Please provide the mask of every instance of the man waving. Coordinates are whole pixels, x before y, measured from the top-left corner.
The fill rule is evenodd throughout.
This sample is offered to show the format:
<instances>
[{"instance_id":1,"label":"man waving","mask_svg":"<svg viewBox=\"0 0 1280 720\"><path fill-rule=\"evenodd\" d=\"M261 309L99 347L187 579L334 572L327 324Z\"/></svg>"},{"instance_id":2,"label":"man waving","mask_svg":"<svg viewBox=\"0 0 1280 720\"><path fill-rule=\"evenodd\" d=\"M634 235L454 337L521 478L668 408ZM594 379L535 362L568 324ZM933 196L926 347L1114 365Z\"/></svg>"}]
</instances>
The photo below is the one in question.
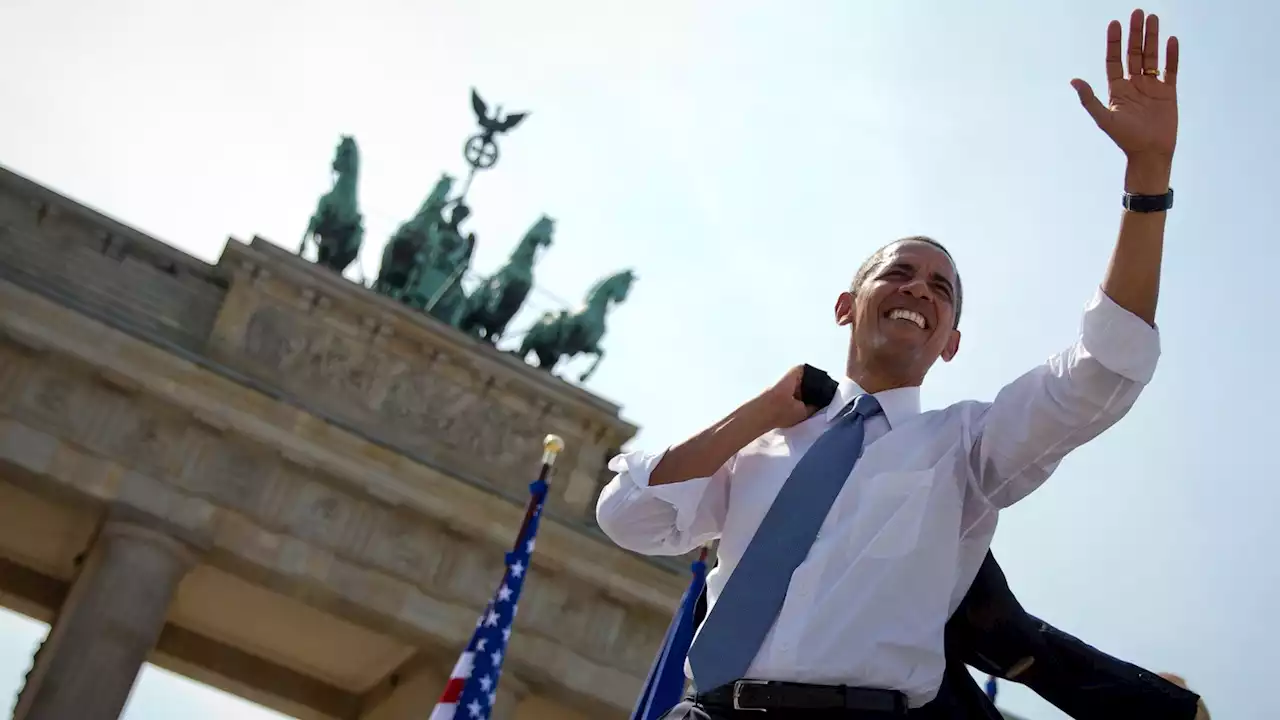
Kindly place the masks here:
<instances>
[{"instance_id":1,"label":"man waving","mask_svg":"<svg viewBox=\"0 0 1280 720\"><path fill-rule=\"evenodd\" d=\"M1170 38L1163 79L1158 68L1158 23L1135 12L1125 76L1119 23L1108 27L1106 63L1111 105L1103 105L1083 80L1072 81L1087 111L1128 157L1127 173L1115 190L1125 209L1109 269L1084 311L1079 334L1063 351L1004 387L991 402L968 401L922 413L918 388L937 359L950 360L959 352L963 291L959 270L942 244L921 236L890 242L864 261L834 305L834 321L850 335L844 380L827 408L807 407L800 399L800 367L693 438L659 453L628 452L610 463L618 474L602 493L597 506L598 523L617 544L644 554L681 554L719 537L719 564L708 576L708 612L689 651L688 666L698 694L669 713L668 718L759 718L761 713L788 718L954 717L954 705L939 696L946 670L944 627L970 586L989 549L999 512L1041 486L1068 452L1097 436L1125 416L1154 372L1160 350L1155 320L1166 211L1173 205L1169 181L1177 128L1177 42Z\"/></svg>"}]
</instances>

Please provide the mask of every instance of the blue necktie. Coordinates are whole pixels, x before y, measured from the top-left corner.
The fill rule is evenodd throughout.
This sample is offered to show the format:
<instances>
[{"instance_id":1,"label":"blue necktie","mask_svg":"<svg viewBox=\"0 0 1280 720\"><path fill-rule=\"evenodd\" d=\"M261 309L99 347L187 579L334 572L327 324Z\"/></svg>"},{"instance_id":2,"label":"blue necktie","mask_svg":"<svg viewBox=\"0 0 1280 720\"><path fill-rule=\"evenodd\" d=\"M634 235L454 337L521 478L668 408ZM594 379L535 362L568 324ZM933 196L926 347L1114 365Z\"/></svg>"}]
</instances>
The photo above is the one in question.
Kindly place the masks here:
<instances>
[{"instance_id":1,"label":"blue necktie","mask_svg":"<svg viewBox=\"0 0 1280 720\"><path fill-rule=\"evenodd\" d=\"M833 425L801 457L766 514L693 643L688 656L696 687L702 693L743 677L775 621L785 599L793 571L804 561L831 507L863 450L865 420L882 411L877 399L864 393L843 409Z\"/></svg>"}]
</instances>

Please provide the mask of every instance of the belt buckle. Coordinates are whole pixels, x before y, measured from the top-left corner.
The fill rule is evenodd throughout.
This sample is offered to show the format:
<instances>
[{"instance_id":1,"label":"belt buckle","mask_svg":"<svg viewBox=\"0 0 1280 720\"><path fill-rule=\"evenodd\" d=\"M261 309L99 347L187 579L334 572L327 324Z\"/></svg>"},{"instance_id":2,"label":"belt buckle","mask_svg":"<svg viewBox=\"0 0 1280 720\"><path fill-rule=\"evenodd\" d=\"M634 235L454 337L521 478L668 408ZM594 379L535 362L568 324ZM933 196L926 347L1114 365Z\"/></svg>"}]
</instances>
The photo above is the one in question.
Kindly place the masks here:
<instances>
[{"instance_id":1,"label":"belt buckle","mask_svg":"<svg viewBox=\"0 0 1280 720\"><path fill-rule=\"evenodd\" d=\"M743 687L748 685L761 686L767 685L768 681L754 680L739 680L734 682L732 693L732 706L735 711L748 711L767 712L767 708L758 708L742 707L740 703L740 698Z\"/></svg>"}]
</instances>

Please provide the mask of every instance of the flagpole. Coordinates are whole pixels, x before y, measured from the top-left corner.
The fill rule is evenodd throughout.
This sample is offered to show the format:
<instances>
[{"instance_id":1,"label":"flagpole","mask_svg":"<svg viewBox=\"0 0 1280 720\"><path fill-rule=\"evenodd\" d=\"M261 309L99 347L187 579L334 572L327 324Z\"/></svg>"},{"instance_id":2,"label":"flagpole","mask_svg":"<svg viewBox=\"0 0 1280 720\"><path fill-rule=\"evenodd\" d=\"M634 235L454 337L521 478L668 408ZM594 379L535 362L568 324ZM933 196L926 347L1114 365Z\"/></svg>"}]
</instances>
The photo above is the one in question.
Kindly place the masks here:
<instances>
[{"instance_id":1,"label":"flagpole","mask_svg":"<svg viewBox=\"0 0 1280 720\"><path fill-rule=\"evenodd\" d=\"M476 624L474 633L461 654L437 703L431 711L428 720L453 720L457 717L479 720L488 720L497 699L497 685L502 673L502 663L516 614L517 604L525 578L531 567L534 542L548 488L548 481L557 458L564 448L564 440L553 433L544 436L542 462L537 479L529 485L530 497L523 520L510 552L505 555L505 569L498 587ZM459 707L465 708L463 715L458 714Z\"/></svg>"},{"instance_id":2,"label":"flagpole","mask_svg":"<svg viewBox=\"0 0 1280 720\"><path fill-rule=\"evenodd\" d=\"M550 475L558 456L564 450L564 441L559 435L549 434L544 437L543 443L544 451L538 476L532 486L549 485ZM533 495L527 504L525 514L516 537L516 544L524 536L532 519L540 504L537 497ZM509 579L505 571L499 582L499 587Z\"/></svg>"},{"instance_id":3,"label":"flagpole","mask_svg":"<svg viewBox=\"0 0 1280 720\"><path fill-rule=\"evenodd\" d=\"M534 483L548 483L553 468L558 456L564 450L564 441L560 436L553 434L547 434L543 441L544 452L542 456L540 471ZM535 511L536 502L530 502L527 507L526 512L516 538L522 537L526 531Z\"/></svg>"}]
</instances>

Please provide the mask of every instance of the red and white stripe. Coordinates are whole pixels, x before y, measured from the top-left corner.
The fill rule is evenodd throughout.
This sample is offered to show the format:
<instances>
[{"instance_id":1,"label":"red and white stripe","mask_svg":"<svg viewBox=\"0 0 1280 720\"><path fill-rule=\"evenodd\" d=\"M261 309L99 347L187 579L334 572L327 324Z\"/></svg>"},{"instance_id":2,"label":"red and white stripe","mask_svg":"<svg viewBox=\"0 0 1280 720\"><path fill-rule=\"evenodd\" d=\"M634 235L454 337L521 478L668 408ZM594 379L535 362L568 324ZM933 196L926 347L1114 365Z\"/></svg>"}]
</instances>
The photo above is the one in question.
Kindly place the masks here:
<instances>
[{"instance_id":1,"label":"red and white stripe","mask_svg":"<svg viewBox=\"0 0 1280 720\"><path fill-rule=\"evenodd\" d=\"M472 672L474 652L464 651L453 669L449 680L437 704L430 715L428 720L454 720L458 701L465 685Z\"/></svg>"}]
</instances>

